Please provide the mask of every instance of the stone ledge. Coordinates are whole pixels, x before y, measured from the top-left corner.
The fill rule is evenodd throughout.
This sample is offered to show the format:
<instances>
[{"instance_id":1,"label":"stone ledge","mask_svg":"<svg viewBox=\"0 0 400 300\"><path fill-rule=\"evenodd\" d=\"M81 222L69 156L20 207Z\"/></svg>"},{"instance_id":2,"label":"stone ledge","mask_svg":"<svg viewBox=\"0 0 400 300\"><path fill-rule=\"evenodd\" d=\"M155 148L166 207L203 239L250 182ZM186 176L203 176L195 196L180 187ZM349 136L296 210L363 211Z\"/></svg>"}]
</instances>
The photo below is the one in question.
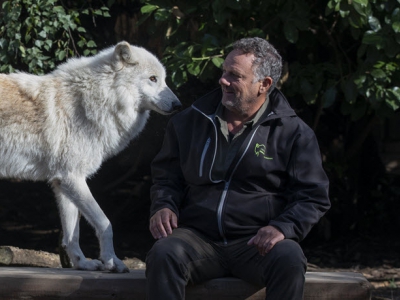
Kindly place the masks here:
<instances>
[{"instance_id":1,"label":"stone ledge","mask_svg":"<svg viewBox=\"0 0 400 300\"><path fill-rule=\"evenodd\" d=\"M145 289L146 281L143 269L133 270L128 273L120 274L104 272L78 271L80 270L52 268L0 267L0 299L30 299L34 300L67 299L77 299L81 300L90 299L145 299ZM306 272L305 300L341 300L345 299L360 300L366 300L371 298L371 285L362 274L349 272ZM265 289L247 283L236 278L219 278L197 285L187 287L187 300L201 299L214 300L242 299L253 300L260 300L265 298Z\"/></svg>"}]
</instances>

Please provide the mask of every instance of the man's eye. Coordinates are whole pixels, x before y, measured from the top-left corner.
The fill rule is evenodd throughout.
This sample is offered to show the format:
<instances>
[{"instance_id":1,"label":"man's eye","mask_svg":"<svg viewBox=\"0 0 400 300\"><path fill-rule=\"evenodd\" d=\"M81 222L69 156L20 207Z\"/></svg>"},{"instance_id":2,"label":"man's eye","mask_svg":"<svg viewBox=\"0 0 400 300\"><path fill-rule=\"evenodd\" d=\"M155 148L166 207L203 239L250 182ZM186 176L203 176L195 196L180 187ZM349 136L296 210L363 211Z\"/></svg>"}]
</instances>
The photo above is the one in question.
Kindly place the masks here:
<instances>
[{"instance_id":1,"label":"man's eye","mask_svg":"<svg viewBox=\"0 0 400 300\"><path fill-rule=\"evenodd\" d=\"M151 81L156 83L157 81L157 80L156 76L152 76L149 78Z\"/></svg>"}]
</instances>

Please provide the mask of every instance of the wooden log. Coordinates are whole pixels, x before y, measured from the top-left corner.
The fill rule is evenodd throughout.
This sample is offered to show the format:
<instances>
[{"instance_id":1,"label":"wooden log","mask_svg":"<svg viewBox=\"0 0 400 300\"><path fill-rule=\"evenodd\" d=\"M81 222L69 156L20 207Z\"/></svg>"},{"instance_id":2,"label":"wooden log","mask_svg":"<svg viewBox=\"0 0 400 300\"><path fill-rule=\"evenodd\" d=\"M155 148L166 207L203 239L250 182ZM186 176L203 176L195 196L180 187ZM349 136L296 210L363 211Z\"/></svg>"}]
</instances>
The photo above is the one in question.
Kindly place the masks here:
<instances>
[{"instance_id":1,"label":"wooden log","mask_svg":"<svg viewBox=\"0 0 400 300\"><path fill-rule=\"evenodd\" d=\"M0 267L0 299L29 299L33 300L64 299L77 299L81 300L100 299L132 299L136 300L145 299L146 279L143 269L132 270L128 273L121 274L104 272L79 271L71 269L37 268L24 268ZM305 295L304 300L341 300L345 299L360 300L370 300L372 287L362 274L350 272L307 272L306 277ZM221 278L211 280L199 285L189 285L186 290L186 300L204 299L211 300L227 300L231 299L264 300L265 296L265 289L250 284L236 278Z\"/></svg>"},{"instance_id":2,"label":"wooden log","mask_svg":"<svg viewBox=\"0 0 400 300\"><path fill-rule=\"evenodd\" d=\"M41 251L22 249L17 247L9 246L0 246L0 265L21 266L44 267L53 268L57 268L61 267L59 255L47 252Z\"/></svg>"},{"instance_id":3,"label":"wooden log","mask_svg":"<svg viewBox=\"0 0 400 300\"><path fill-rule=\"evenodd\" d=\"M306 278L304 300L339 300L343 299L360 300L369 300L371 296L372 285L368 281L362 274L351 272L306 272ZM211 280L199 285L189 286L187 290L188 294L191 298L186 299L206 299L211 300L230 299L265 300L265 288L261 288L236 278L220 278ZM194 296L201 294L202 298Z\"/></svg>"},{"instance_id":4,"label":"wooden log","mask_svg":"<svg viewBox=\"0 0 400 300\"><path fill-rule=\"evenodd\" d=\"M362 274L353 272L309 272L306 277L307 283L307 287L304 298L309 300L314 299L314 300L321 299L347 299L356 300L371 299L371 290L374 288ZM335 287L338 289L335 292Z\"/></svg>"},{"instance_id":5,"label":"wooden log","mask_svg":"<svg viewBox=\"0 0 400 300\"><path fill-rule=\"evenodd\" d=\"M27 249L22 249L17 247L9 246L0 246L0 266L21 266L34 267L57 268L61 268L60 255L43 251L39 251ZM126 258L122 260L129 269L145 269L146 265L145 263L137 258Z\"/></svg>"}]
</instances>

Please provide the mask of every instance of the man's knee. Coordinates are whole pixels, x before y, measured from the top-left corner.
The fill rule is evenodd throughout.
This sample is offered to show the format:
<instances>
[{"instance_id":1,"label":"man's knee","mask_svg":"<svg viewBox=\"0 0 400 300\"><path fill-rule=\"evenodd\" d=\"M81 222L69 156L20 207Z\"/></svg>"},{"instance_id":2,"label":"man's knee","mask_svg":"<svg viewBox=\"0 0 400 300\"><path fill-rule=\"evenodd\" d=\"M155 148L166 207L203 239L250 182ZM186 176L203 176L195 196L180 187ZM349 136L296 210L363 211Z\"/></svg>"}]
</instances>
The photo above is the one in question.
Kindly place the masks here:
<instances>
[{"instance_id":1,"label":"man's knee","mask_svg":"<svg viewBox=\"0 0 400 300\"><path fill-rule=\"evenodd\" d=\"M270 253L275 265L280 268L286 268L290 269L295 268L299 268L305 271L306 269L307 261L301 248L299 244L292 240L284 240L277 243L271 251Z\"/></svg>"},{"instance_id":2,"label":"man's knee","mask_svg":"<svg viewBox=\"0 0 400 300\"><path fill-rule=\"evenodd\" d=\"M155 243L148 253L146 259L146 269L145 273L147 278L147 294L149 299L184 299L185 286L187 283L187 271L181 261L180 253L182 253L183 249L182 244L179 239L169 236L155 242Z\"/></svg>"},{"instance_id":3,"label":"man's knee","mask_svg":"<svg viewBox=\"0 0 400 300\"><path fill-rule=\"evenodd\" d=\"M176 258L181 256L184 248L180 245L179 241L171 237L167 237L156 241L148 253L146 259L146 264L150 266L154 264L159 266Z\"/></svg>"},{"instance_id":4,"label":"man's knee","mask_svg":"<svg viewBox=\"0 0 400 300\"><path fill-rule=\"evenodd\" d=\"M297 242L290 240L283 240L275 245L271 251L266 255L271 255L270 259L270 263L267 268L264 268L264 277L267 294L267 299L302 299L304 287L306 267L306 259L300 246Z\"/></svg>"}]
</instances>

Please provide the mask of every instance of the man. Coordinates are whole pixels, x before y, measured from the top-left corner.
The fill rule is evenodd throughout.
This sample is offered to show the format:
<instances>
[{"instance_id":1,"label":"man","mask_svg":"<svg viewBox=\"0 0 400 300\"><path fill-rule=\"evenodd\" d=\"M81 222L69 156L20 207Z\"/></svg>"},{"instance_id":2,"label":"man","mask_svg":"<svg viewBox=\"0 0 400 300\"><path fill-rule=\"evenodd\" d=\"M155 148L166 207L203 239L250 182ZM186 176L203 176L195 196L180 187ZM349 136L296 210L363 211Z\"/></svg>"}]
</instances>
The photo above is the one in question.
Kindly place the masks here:
<instances>
[{"instance_id":1,"label":"man","mask_svg":"<svg viewBox=\"0 0 400 300\"><path fill-rule=\"evenodd\" d=\"M261 286L266 286L266 299L302 299L306 261L298 242L304 238L313 226L330 207L328 195L328 180L322 168L319 148L313 131L297 117L285 98L275 86L280 77L282 64L280 55L268 42L260 38L246 38L233 43L233 51L229 53L223 65L223 73L219 81L221 88L213 91L198 100L189 108L173 117L168 125L162 149L153 161L152 168L154 184L151 190L152 204L151 208L150 231L157 241L149 252L146 261L148 299L185 299L185 284L202 282L217 277L234 276Z\"/></svg>"}]
</instances>

